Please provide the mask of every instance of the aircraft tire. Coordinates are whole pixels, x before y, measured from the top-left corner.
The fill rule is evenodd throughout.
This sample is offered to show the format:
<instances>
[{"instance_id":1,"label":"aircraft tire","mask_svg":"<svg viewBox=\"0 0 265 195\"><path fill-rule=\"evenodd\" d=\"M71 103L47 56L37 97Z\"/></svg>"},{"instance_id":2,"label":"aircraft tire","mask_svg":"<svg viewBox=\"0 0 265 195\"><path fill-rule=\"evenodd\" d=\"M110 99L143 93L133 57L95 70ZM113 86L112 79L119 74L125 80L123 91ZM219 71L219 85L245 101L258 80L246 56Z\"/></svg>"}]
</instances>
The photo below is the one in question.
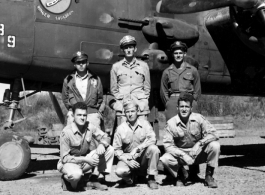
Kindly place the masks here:
<instances>
[{"instance_id":1,"label":"aircraft tire","mask_svg":"<svg viewBox=\"0 0 265 195\"><path fill-rule=\"evenodd\" d=\"M14 133L0 133L0 180L4 181L5 180L13 180L17 179L24 174L24 173L28 167L31 159L31 153L30 148L28 142L21 137L13 134Z\"/></svg>"}]
</instances>

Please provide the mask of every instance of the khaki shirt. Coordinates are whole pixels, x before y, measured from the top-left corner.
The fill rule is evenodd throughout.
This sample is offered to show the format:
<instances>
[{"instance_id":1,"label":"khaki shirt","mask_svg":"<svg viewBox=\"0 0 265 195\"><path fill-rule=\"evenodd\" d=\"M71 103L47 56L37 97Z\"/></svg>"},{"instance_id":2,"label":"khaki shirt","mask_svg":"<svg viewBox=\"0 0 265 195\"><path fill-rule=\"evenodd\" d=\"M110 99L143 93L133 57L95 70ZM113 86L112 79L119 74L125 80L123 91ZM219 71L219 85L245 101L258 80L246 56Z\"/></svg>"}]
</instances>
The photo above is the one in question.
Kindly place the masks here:
<instances>
[{"instance_id":1,"label":"khaki shirt","mask_svg":"<svg viewBox=\"0 0 265 195\"><path fill-rule=\"evenodd\" d=\"M76 157L80 156L84 156L90 152L90 145L92 137L102 144L106 147L109 145L110 141L106 133L105 133L91 123L86 123L87 127L83 127L86 128L86 133L81 133L75 123L74 121L72 124L66 126L61 133L60 138L60 159L58 163L58 167L60 164L61 166L66 163L76 163L75 158Z\"/></svg>"},{"instance_id":2,"label":"khaki shirt","mask_svg":"<svg viewBox=\"0 0 265 195\"><path fill-rule=\"evenodd\" d=\"M160 96L165 106L169 99L170 95L174 93L187 92L193 94L194 99L197 100L201 94L201 88L200 77L198 72L197 69L186 62L184 62L185 64L183 68L178 70L174 64L170 65L167 69L164 70L161 81L160 94Z\"/></svg>"},{"instance_id":3,"label":"khaki shirt","mask_svg":"<svg viewBox=\"0 0 265 195\"><path fill-rule=\"evenodd\" d=\"M149 111L148 102L151 87L150 82L150 74L148 65L144 62L135 58L133 60L130 64L124 59L114 64L113 65L111 71L111 92L119 102L114 109L122 112L122 106L123 100L128 99L133 99L137 102L139 106L141 111Z\"/></svg>"},{"instance_id":4,"label":"khaki shirt","mask_svg":"<svg viewBox=\"0 0 265 195\"><path fill-rule=\"evenodd\" d=\"M199 141L203 142L204 143L208 143L212 141L218 140L218 137L216 133L216 130L210 122L204 118L201 114L195 113L191 113L191 114L188 121L186 126L182 121L181 121L178 115L177 115L169 120L168 121L165 127L165 132L163 140L163 144L166 151L166 152L171 154L174 156L178 157L183 154L183 151L190 151L193 146Z\"/></svg>"},{"instance_id":5,"label":"khaki shirt","mask_svg":"<svg viewBox=\"0 0 265 195\"><path fill-rule=\"evenodd\" d=\"M154 132L152 127L148 121L139 119L137 121L136 127L137 128L133 129L128 122L124 122L120 125L118 127L116 133L115 131L113 146L115 151L115 155L120 159L120 157L126 153L130 153L133 149L138 148L139 148L141 152L147 147L156 143L156 136Z\"/></svg>"}]
</instances>

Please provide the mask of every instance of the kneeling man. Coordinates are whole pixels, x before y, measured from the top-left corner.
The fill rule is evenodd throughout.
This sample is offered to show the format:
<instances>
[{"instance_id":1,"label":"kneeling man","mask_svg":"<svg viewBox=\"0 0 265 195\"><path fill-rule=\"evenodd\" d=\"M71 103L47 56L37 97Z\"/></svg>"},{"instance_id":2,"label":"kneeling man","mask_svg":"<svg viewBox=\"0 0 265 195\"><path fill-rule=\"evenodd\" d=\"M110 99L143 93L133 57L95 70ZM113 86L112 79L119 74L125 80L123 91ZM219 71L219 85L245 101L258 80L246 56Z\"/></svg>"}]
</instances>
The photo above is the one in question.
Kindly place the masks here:
<instances>
[{"instance_id":1,"label":"kneeling man","mask_svg":"<svg viewBox=\"0 0 265 195\"><path fill-rule=\"evenodd\" d=\"M74 122L66 126L63 130L60 137L60 159L57 166L58 170L63 174L62 178L63 184L70 184L68 190L77 190L77 186L82 185L80 181L81 177L88 171L92 168L92 173L90 179L90 181L86 184L89 189L107 190L107 186L99 183L98 179L99 173L110 173L111 171L114 155L114 151L113 147L109 145L110 141L106 133L102 131L97 127L90 123L86 121L87 117L87 106L84 102L79 102L74 104L72 108L74 117ZM99 143L96 150L90 151L90 145L92 137L97 140Z\"/></svg>"},{"instance_id":2,"label":"kneeling man","mask_svg":"<svg viewBox=\"0 0 265 195\"><path fill-rule=\"evenodd\" d=\"M144 175L148 174L148 185L150 189L158 189L158 186L155 180L155 176L158 172L157 168L160 152L158 148L155 144L156 140L155 134L152 127L148 121L143 119L139 119L137 114L139 109L137 104L132 100L127 100L123 106L126 118L126 121L119 125L116 131L114 137L114 142L113 146L115 151L115 154L119 160L117 167L115 172L117 176L122 178L126 183L126 184L130 185L134 183L133 179L134 179L133 175L137 172L137 175Z\"/></svg>"},{"instance_id":3,"label":"kneeling man","mask_svg":"<svg viewBox=\"0 0 265 195\"><path fill-rule=\"evenodd\" d=\"M214 169L218 166L218 162L220 150L220 145L218 141L217 143L218 137L216 134L216 129L201 115L196 113L192 113L192 103L193 99L192 95L184 92L180 94L178 101L178 114L169 120L165 128L165 134L163 140L163 144L166 152L160 159L164 165L175 178L177 178L179 168L183 169L183 165L193 165L200 164L206 162L207 164L205 180L205 185L211 188L217 188L217 185L213 178ZM187 177L179 178L184 185L187 180ZM183 177L187 174L182 174Z\"/></svg>"}]
</instances>

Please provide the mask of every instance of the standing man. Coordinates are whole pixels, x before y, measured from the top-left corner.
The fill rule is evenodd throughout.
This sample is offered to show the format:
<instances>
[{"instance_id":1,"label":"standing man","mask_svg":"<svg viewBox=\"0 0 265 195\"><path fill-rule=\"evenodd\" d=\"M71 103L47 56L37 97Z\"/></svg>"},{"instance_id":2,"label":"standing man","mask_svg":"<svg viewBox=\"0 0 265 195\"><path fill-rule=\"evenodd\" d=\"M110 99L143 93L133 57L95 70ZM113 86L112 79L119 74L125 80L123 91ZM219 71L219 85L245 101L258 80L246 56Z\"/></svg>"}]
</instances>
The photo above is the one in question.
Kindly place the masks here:
<instances>
[{"instance_id":1,"label":"standing man","mask_svg":"<svg viewBox=\"0 0 265 195\"><path fill-rule=\"evenodd\" d=\"M90 178L90 182L86 184L89 189L107 190L107 186L99 183L98 179L99 173L110 173L111 171L114 155L114 151L113 147L108 144L110 140L105 133L98 128L92 124L86 121L87 117L87 105L83 102L78 102L72 106L72 109L74 118L74 122L66 126L61 133L60 140L60 159L57 166L58 170L64 175L62 175L63 189L66 185L67 190L78 190L78 186L82 187L82 182L79 182L82 176L88 171L92 169L92 174ZM90 151L90 145L92 137L98 141L99 143L96 150Z\"/></svg>"},{"instance_id":2,"label":"standing man","mask_svg":"<svg viewBox=\"0 0 265 195\"><path fill-rule=\"evenodd\" d=\"M187 181L187 177L183 177L185 174L182 175L182 177L178 177L178 170L181 166L186 165L198 165L202 163L207 162L206 174L205 179L205 185L211 188L217 188L217 185L213 178L214 169L218 166L218 162L220 151L220 145L218 141L217 143L218 137L216 134L216 129L201 115L196 113L192 113L192 106L193 96L188 93L182 92L179 97L178 102L178 114L169 120L165 128L165 134L163 140L163 144L166 152L160 159L164 165L175 178L177 178L185 185ZM192 180L192 177L189 178Z\"/></svg>"},{"instance_id":3,"label":"standing man","mask_svg":"<svg viewBox=\"0 0 265 195\"><path fill-rule=\"evenodd\" d=\"M67 124L72 123L73 121L73 114L72 107L75 103L80 102L84 102L87 106L87 120L96 126L100 127L102 116L103 111L104 113L105 105L103 99L103 89L100 78L91 72L88 68L89 64L88 59L88 55L81 51L77 51L73 56L71 60L75 67L75 71L71 74L67 76L64 80L62 92L62 99L65 105L68 110L67 119Z\"/></svg>"},{"instance_id":4,"label":"standing man","mask_svg":"<svg viewBox=\"0 0 265 195\"><path fill-rule=\"evenodd\" d=\"M155 180L155 176L158 172L157 168L159 157L160 152L157 146L155 145L156 141L155 134L150 124L147 120L140 119L137 115L138 111L139 111L138 106L132 99L124 103L124 110L127 121L118 126L117 130L114 136L114 142L113 146L115 151L115 154L119 160L115 172L117 176L122 178L126 183L126 184L130 185L134 183L133 173L137 173L138 175L145 176L148 174L148 185L150 189L158 189L158 186Z\"/></svg>"},{"instance_id":5,"label":"standing man","mask_svg":"<svg viewBox=\"0 0 265 195\"><path fill-rule=\"evenodd\" d=\"M147 118L147 114L150 114L149 108L148 101L150 94L150 74L148 65L144 62L135 58L135 52L137 51L135 38L129 35L125 35L120 42L120 47L125 56L124 59L114 64L113 65L111 71L111 92L114 96L116 101L112 106L115 111L116 109L116 114L118 118L118 124L120 124L126 120L123 109L123 102L129 99L133 99L139 106L139 114L138 112L140 118Z\"/></svg>"},{"instance_id":6,"label":"standing man","mask_svg":"<svg viewBox=\"0 0 265 195\"><path fill-rule=\"evenodd\" d=\"M186 92L190 93L193 97L195 101L197 101L201 94L201 90L200 77L197 69L186 62L184 60L187 52L187 48L186 44L180 41L175 41L170 47L170 51L172 55L173 59L173 63L166 69L164 71L162 75L160 91L160 95L166 109L165 110L166 119L167 121L171 118L177 114L177 109L176 107L178 100L180 92ZM195 113L196 111L197 103L198 102L194 102L193 107Z\"/></svg>"}]
</instances>

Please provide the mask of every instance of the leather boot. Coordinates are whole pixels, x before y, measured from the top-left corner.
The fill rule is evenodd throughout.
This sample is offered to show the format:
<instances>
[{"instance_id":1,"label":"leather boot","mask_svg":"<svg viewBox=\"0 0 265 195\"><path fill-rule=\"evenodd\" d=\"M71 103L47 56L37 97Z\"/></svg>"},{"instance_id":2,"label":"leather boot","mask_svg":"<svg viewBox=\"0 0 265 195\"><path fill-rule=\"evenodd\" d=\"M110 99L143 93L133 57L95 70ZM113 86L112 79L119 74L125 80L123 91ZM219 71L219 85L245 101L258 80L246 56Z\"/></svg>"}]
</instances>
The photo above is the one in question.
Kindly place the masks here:
<instances>
[{"instance_id":1,"label":"leather boot","mask_svg":"<svg viewBox=\"0 0 265 195\"><path fill-rule=\"evenodd\" d=\"M186 186L187 184L189 175L186 169L182 166L181 166L178 171L178 175L176 185L177 186L181 187L182 186Z\"/></svg>"},{"instance_id":2,"label":"leather boot","mask_svg":"<svg viewBox=\"0 0 265 195\"><path fill-rule=\"evenodd\" d=\"M201 179L198 175L199 171L200 173L200 169L199 165L190 165L189 168L189 181L193 182L191 183L196 183L201 182Z\"/></svg>"},{"instance_id":3,"label":"leather boot","mask_svg":"<svg viewBox=\"0 0 265 195\"><path fill-rule=\"evenodd\" d=\"M205 186L208 186L210 188L217 188L217 185L213 177L212 178L214 171L214 167L209 167L211 166L207 165L206 170L205 182Z\"/></svg>"},{"instance_id":4,"label":"leather boot","mask_svg":"<svg viewBox=\"0 0 265 195\"><path fill-rule=\"evenodd\" d=\"M93 174L90 178L89 182L87 182L86 187L87 185L87 190L95 189L96 190L100 190L105 191L103 190L108 190L108 187L106 185L102 184L98 181L98 177L94 175Z\"/></svg>"}]
</instances>

